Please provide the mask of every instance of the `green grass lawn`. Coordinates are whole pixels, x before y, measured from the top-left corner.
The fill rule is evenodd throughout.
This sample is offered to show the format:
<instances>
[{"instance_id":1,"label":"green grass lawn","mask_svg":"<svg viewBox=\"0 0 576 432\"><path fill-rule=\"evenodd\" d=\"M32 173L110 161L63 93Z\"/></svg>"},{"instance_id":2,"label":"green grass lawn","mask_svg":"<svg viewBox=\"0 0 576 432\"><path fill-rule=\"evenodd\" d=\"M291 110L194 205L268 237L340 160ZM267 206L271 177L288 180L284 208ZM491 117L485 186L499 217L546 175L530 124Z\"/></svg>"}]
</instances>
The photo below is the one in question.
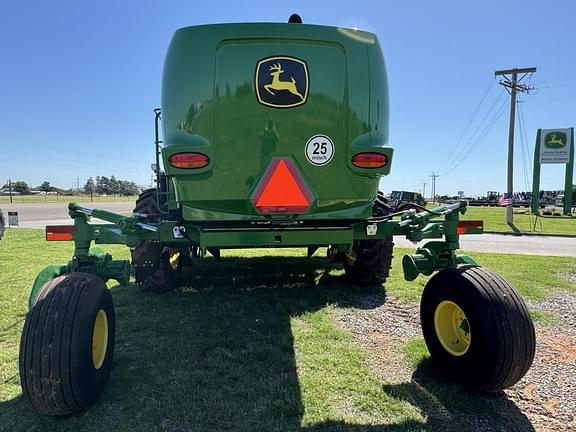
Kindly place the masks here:
<instances>
[{"instance_id":1,"label":"green grass lawn","mask_svg":"<svg viewBox=\"0 0 576 432\"><path fill-rule=\"evenodd\" d=\"M521 416L517 407L501 395L504 417L492 414L493 399L467 394L458 386L439 381L420 340L408 343L404 362L413 365L416 381L393 386L379 379L368 367L367 354L354 343L351 335L334 324L333 317L337 308L352 308L360 292L344 280L342 270L321 258L306 259L304 250L252 250L225 251L221 261L209 258L200 261L188 276L188 286L177 292L159 295L137 292L133 285L125 287L109 283L115 306L117 323L115 357L111 378L103 397L86 413L66 418L46 418L33 413L21 396L18 373L18 342L27 310L27 296L36 273L47 264L68 261L72 243L46 243L40 230L12 229L0 243L0 430L13 431L309 431L443 431L427 419L431 410L462 411L506 425L507 416ZM576 259L474 254L479 261L509 277L525 296L540 299L560 290L576 290L561 274L576 269ZM385 290L407 302L417 302L426 278L420 276L413 284L402 280L398 257ZM128 252L124 247L114 246L106 248L117 258L128 258ZM383 288L373 288L367 293L379 293ZM396 250L397 257L406 251Z\"/></svg>"},{"instance_id":2,"label":"green grass lawn","mask_svg":"<svg viewBox=\"0 0 576 432\"><path fill-rule=\"evenodd\" d=\"M515 213L513 217L514 223L521 232L535 232L549 234L561 234L576 235L576 217L571 218L549 217L539 217L534 230L534 216L530 215L528 209L514 209ZM514 232L506 223L506 209L493 207L470 207L462 219L467 220L481 219L484 220L484 231L507 232Z\"/></svg>"},{"instance_id":3,"label":"green grass lawn","mask_svg":"<svg viewBox=\"0 0 576 432\"><path fill-rule=\"evenodd\" d=\"M57 203L80 202L134 202L137 198L137 196L98 196L94 195L92 198L88 195L83 194L81 195L27 195L13 196L12 200L14 204L23 203ZM10 203L10 196L0 196L0 205Z\"/></svg>"}]
</instances>

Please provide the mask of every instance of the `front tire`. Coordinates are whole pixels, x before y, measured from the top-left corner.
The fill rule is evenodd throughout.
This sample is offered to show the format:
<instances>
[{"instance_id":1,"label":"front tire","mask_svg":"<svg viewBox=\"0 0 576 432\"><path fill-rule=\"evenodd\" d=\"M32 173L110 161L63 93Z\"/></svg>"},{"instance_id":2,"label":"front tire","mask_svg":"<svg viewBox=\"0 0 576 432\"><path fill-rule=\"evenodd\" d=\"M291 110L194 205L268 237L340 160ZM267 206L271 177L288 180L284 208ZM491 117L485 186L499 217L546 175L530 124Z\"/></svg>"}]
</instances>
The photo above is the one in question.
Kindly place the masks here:
<instances>
[{"instance_id":1,"label":"front tire","mask_svg":"<svg viewBox=\"0 0 576 432\"><path fill-rule=\"evenodd\" d=\"M113 356L115 332L115 318L112 298L103 280L93 275L85 273L73 273L66 276L60 276L48 282L33 306L26 319L20 343L19 368L23 394L35 410L46 415L65 415L77 413L91 406L102 393L109 378Z\"/></svg>"},{"instance_id":2,"label":"front tire","mask_svg":"<svg viewBox=\"0 0 576 432\"><path fill-rule=\"evenodd\" d=\"M533 324L524 301L509 283L499 275L482 267L464 266L459 268L442 270L430 279L424 290L421 302L421 320L423 335L433 361L460 382L474 390L495 392L512 386L522 378L531 366L535 352L535 333Z\"/></svg>"}]
</instances>

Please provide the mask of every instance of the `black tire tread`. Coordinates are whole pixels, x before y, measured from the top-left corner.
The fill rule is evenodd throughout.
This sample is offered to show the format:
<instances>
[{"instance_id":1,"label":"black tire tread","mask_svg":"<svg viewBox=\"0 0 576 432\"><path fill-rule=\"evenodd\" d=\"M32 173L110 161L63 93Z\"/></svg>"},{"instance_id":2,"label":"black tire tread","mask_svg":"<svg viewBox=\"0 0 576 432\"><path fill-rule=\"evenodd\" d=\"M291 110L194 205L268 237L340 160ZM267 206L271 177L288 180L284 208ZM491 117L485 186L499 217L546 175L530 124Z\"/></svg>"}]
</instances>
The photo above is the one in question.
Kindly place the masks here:
<instances>
[{"instance_id":1,"label":"black tire tread","mask_svg":"<svg viewBox=\"0 0 576 432\"><path fill-rule=\"evenodd\" d=\"M361 240L357 243L356 250L356 262L352 265L345 264L348 276L352 281L360 286L367 286L381 284L385 282L388 276L393 256L393 243L391 239L384 239L382 240Z\"/></svg>"},{"instance_id":2,"label":"black tire tread","mask_svg":"<svg viewBox=\"0 0 576 432\"><path fill-rule=\"evenodd\" d=\"M136 286L142 291L154 291L158 292L167 291L176 288L178 285L180 277L181 267L175 270L170 266L167 252L160 243L151 241L145 241L131 251L132 255L132 266L143 266L139 269L135 267L135 274ZM143 267L147 265L146 261L151 262L152 267Z\"/></svg>"},{"instance_id":3,"label":"black tire tread","mask_svg":"<svg viewBox=\"0 0 576 432\"><path fill-rule=\"evenodd\" d=\"M76 339L72 335L83 312L78 310L79 304L90 288L88 282L97 276L83 273L74 273L70 275L58 277L48 282L41 290L41 294L26 319L20 343L20 353L19 366L22 389L24 396L35 410L45 415L64 415L76 413L90 406L98 395L87 395L82 382L72 375L74 367L71 363L71 355ZM110 326L114 325L112 316Z\"/></svg>"},{"instance_id":4,"label":"black tire tread","mask_svg":"<svg viewBox=\"0 0 576 432\"><path fill-rule=\"evenodd\" d=\"M392 264L394 243L392 237L387 237L383 239L371 240L359 240L355 242L354 246L356 257L354 264L349 264L344 257L344 266L347 277L354 283L362 287L378 285L384 283L389 275L389 272ZM385 216L391 212L383 197L380 193L374 203L373 212L373 216Z\"/></svg>"},{"instance_id":5,"label":"black tire tread","mask_svg":"<svg viewBox=\"0 0 576 432\"><path fill-rule=\"evenodd\" d=\"M174 271L170 266L166 257L164 248L161 243L154 241L144 241L131 250L131 261L133 268L137 287L142 291L166 291L175 288L178 283L178 275L179 271ZM149 222L156 223L160 221L160 212L158 208L157 197L157 189L153 188L144 191L140 194L135 204L134 213L146 214Z\"/></svg>"},{"instance_id":6,"label":"black tire tread","mask_svg":"<svg viewBox=\"0 0 576 432\"><path fill-rule=\"evenodd\" d=\"M133 213L145 214L149 222L154 223L159 221L160 212L158 208L157 198L157 189L151 188L143 191L139 196L136 201L135 206Z\"/></svg>"},{"instance_id":7,"label":"black tire tread","mask_svg":"<svg viewBox=\"0 0 576 432\"><path fill-rule=\"evenodd\" d=\"M515 289L502 277L497 273L481 267L471 267L469 271L464 273L478 289L482 290L485 297L489 299L490 303L498 312L499 319L495 320L501 339L512 342L503 351L504 355L500 360L492 381L485 384L485 390L492 391L498 391L511 386L521 379L531 366L535 353L535 331L526 305Z\"/></svg>"},{"instance_id":8,"label":"black tire tread","mask_svg":"<svg viewBox=\"0 0 576 432\"><path fill-rule=\"evenodd\" d=\"M495 358L486 360L486 364L491 364L490 369L484 370L482 375L468 372L463 378L464 383L475 389L483 391L496 392L512 386L522 378L531 366L535 353L535 330L525 303L516 290L501 276L496 273L484 268L476 266L463 266L456 269L443 270L432 278L427 285L422 296L421 311L422 325L427 345L432 353L434 344L430 344L430 336L425 329L425 308L427 304L434 304L436 287L433 278L460 277L472 285L487 306L484 319L489 325L495 349ZM456 369L453 364L445 365L452 372L457 373ZM462 291L472 287L459 286ZM472 339L474 342L474 325L472 331ZM453 286L458 281L452 280ZM435 332L430 328L428 332Z\"/></svg>"}]
</instances>

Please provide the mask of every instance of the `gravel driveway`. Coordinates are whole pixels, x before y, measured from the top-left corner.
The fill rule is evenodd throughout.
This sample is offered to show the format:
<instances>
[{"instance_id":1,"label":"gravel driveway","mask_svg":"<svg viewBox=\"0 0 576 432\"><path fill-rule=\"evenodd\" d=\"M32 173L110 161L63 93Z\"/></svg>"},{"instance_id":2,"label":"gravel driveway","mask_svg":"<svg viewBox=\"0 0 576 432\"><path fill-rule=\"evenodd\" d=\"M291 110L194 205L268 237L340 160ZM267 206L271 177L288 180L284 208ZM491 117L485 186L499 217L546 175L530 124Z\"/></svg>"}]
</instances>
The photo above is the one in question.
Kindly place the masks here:
<instances>
[{"instance_id":1,"label":"gravel driveway","mask_svg":"<svg viewBox=\"0 0 576 432\"><path fill-rule=\"evenodd\" d=\"M437 377L437 373L429 360L422 361L415 368L411 366L404 347L406 342L422 338L419 319L419 306L402 303L383 294L358 295L355 309L339 309L335 311L336 321L341 327L351 331L358 343L366 350L371 368L386 384L384 389L399 398L404 398L420 409L430 431L550 431L559 432L576 430L576 294L563 294L543 302L528 302L531 310L549 311L554 317L554 324L536 324L537 342L535 361L525 377L512 388L496 394L479 395L470 393Z\"/></svg>"}]
</instances>

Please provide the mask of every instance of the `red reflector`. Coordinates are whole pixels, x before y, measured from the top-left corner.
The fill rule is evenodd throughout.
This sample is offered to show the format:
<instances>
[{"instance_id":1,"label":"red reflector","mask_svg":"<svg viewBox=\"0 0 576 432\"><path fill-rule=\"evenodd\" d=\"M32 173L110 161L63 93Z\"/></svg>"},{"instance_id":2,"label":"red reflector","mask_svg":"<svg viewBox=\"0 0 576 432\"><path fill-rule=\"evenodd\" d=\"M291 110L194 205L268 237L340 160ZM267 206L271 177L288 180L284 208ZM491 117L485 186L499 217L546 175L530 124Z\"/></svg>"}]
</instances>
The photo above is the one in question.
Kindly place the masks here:
<instances>
[{"instance_id":1,"label":"red reflector","mask_svg":"<svg viewBox=\"0 0 576 432\"><path fill-rule=\"evenodd\" d=\"M358 153L352 157L352 164L357 167L362 168L381 168L387 165L388 161L388 157L383 154L371 152L365 153Z\"/></svg>"},{"instance_id":2,"label":"red reflector","mask_svg":"<svg viewBox=\"0 0 576 432\"><path fill-rule=\"evenodd\" d=\"M73 233L77 231L77 227L73 225L62 225L58 226L46 226L46 241L68 241L73 240Z\"/></svg>"},{"instance_id":3,"label":"red reflector","mask_svg":"<svg viewBox=\"0 0 576 432\"><path fill-rule=\"evenodd\" d=\"M206 155L202 153L178 153L174 154L169 157L169 162L173 167L183 169L197 169L205 167L210 163L210 158Z\"/></svg>"},{"instance_id":4,"label":"red reflector","mask_svg":"<svg viewBox=\"0 0 576 432\"><path fill-rule=\"evenodd\" d=\"M274 159L268 168L253 196L252 201L259 213L303 213L307 211L313 199L311 192L310 192L296 167L290 159Z\"/></svg>"},{"instance_id":5,"label":"red reflector","mask_svg":"<svg viewBox=\"0 0 576 432\"><path fill-rule=\"evenodd\" d=\"M459 221L457 228L457 234L478 234L483 233L483 220L477 220L475 221Z\"/></svg>"}]
</instances>

